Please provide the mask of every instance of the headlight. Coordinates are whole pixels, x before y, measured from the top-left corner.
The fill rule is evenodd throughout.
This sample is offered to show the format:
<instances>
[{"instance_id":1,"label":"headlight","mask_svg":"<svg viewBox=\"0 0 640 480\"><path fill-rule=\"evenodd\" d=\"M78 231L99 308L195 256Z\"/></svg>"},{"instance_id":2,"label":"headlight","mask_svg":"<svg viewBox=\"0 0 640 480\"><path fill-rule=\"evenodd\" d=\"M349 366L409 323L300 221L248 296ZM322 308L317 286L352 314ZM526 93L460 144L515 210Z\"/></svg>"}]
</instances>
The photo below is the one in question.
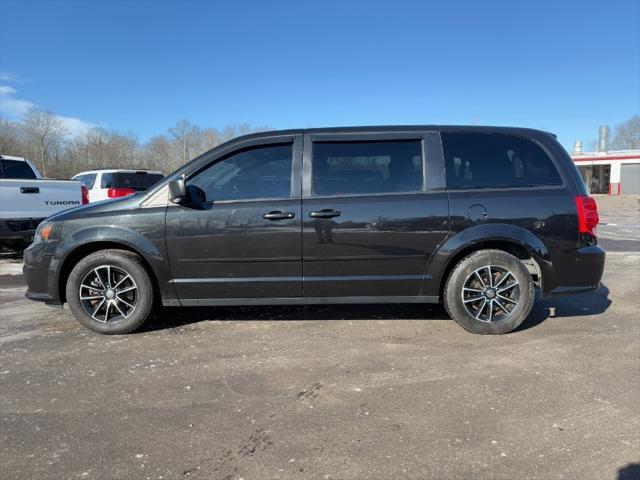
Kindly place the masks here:
<instances>
[{"instance_id":1,"label":"headlight","mask_svg":"<svg viewBox=\"0 0 640 480\"><path fill-rule=\"evenodd\" d=\"M43 221L45 222L40 223L37 228L34 237L33 243L37 243L41 242L46 241L53 237L54 226L54 222L49 222Z\"/></svg>"}]
</instances>

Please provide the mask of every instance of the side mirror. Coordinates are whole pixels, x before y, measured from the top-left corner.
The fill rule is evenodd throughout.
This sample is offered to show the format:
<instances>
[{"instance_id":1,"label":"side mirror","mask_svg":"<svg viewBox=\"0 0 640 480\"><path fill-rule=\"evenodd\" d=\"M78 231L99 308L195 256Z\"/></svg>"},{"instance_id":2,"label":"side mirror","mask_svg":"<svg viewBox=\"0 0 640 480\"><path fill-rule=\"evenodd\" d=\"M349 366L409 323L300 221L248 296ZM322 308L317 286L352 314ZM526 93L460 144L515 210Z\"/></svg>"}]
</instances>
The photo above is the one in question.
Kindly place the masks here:
<instances>
[{"instance_id":1,"label":"side mirror","mask_svg":"<svg viewBox=\"0 0 640 480\"><path fill-rule=\"evenodd\" d=\"M169 191L169 198L171 202L178 204L184 203L188 199L187 195L185 181L183 176L177 178L170 181L168 185Z\"/></svg>"}]
</instances>

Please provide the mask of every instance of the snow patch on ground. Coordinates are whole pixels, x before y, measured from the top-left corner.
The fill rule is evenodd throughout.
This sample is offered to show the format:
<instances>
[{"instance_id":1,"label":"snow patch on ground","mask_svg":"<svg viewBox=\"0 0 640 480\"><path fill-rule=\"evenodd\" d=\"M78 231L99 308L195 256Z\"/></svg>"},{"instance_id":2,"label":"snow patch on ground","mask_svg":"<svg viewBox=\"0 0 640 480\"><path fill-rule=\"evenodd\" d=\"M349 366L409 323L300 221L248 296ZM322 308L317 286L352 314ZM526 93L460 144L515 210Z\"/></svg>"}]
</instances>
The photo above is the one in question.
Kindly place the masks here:
<instances>
[{"instance_id":1,"label":"snow patch on ground","mask_svg":"<svg viewBox=\"0 0 640 480\"><path fill-rule=\"evenodd\" d=\"M0 275L22 275L22 262L10 261L4 260L0 260Z\"/></svg>"}]
</instances>

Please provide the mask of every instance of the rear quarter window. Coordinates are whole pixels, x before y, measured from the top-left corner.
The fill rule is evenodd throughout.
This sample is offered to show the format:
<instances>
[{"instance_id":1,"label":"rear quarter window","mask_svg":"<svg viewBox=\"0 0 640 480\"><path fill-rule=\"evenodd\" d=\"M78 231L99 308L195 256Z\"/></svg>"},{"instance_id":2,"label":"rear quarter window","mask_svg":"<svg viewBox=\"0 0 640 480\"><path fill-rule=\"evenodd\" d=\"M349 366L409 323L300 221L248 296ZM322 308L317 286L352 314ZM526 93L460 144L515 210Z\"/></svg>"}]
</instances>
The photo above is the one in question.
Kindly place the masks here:
<instances>
[{"instance_id":1,"label":"rear quarter window","mask_svg":"<svg viewBox=\"0 0 640 480\"><path fill-rule=\"evenodd\" d=\"M92 189L95 183L96 178L97 174L87 174L83 175L79 175L75 177L74 178L74 179L82 182L87 188L88 189Z\"/></svg>"},{"instance_id":2,"label":"rear quarter window","mask_svg":"<svg viewBox=\"0 0 640 480\"><path fill-rule=\"evenodd\" d=\"M540 146L527 138L514 135L494 133L442 132L441 136L444 150L447 187L451 189L460 188L482 188L538 186L543 185L562 185L562 180L553 162Z\"/></svg>"}]
</instances>

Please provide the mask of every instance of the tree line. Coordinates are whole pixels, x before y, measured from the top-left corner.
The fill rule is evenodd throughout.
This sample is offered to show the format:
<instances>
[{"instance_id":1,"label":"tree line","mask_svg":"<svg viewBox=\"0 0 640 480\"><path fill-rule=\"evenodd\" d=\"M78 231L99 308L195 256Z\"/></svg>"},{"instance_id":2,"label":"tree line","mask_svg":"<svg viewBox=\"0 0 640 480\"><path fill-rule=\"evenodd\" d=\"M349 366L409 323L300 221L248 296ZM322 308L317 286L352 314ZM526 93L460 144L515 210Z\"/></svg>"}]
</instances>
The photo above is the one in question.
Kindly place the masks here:
<instances>
[{"instance_id":1,"label":"tree line","mask_svg":"<svg viewBox=\"0 0 640 480\"><path fill-rule=\"evenodd\" d=\"M200 127L187 120L181 120L163 134L152 137L147 143L141 143L133 133L124 133L102 128L93 128L81 134L73 136L53 112L34 107L25 113L21 122L13 122L0 118L0 154L24 157L33 160L46 178L69 178L81 171L100 168L119 168L160 170L166 175L193 158L217 145L240 135L255 132L269 130L267 126L253 127L247 124L226 126L222 129ZM610 150L640 149L640 116L636 115L614 128L610 145Z\"/></svg>"},{"instance_id":2,"label":"tree line","mask_svg":"<svg viewBox=\"0 0 640 480\"><path fill-rule=\"evenodd\" d=\"M37 165L43 176L50 178L69 178L82 171L100 168L118 168L159 170L167 174L202 153L226 141L238 136L254 132L269 130L267 126L254 127L247 124L229 125L221 129L200 127L187 120L181 120L164 133L155 136L145 143L141 143L133 133L123 133L108 129L96 127L72 137L69 131L53 112L34 107L27 111L20 122L13 122L6 119L0 119L0 154L17 156L30 159Z\"/></svg>"}]
</instances>

